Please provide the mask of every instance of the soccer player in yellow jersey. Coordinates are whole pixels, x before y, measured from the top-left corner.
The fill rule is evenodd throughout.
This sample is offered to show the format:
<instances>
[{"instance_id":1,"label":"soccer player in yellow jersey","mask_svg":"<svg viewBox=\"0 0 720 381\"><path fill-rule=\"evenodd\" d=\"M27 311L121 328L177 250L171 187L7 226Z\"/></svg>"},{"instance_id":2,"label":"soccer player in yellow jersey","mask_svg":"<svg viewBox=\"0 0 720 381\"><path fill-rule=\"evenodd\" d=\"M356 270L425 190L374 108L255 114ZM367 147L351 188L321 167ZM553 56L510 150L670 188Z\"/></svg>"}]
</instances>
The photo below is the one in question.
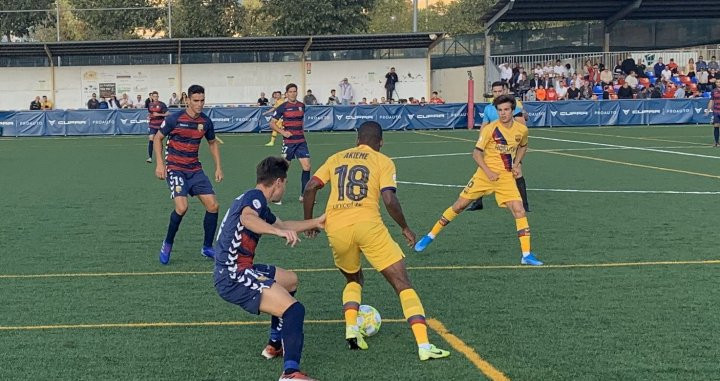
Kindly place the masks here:
<instances>
[{"instance_id":1,"label":"soccer player in yellow jersey","mask_svg":"<svg viewBox=\"0 0 720 381\"><path fill-rule=\"evenodd\" d=\"M457 217L472 201L480 197L494 193L499 206L508 208L515 219L522 252L521 264L538 266L544 264L531 253L530 238L530 230L522 200L514 179L522 176L521 163L527 150L528 138L528 130L525 125L513 120L513 111L517 105L514 97L507 95L502 95L494 99L493 103L499 115L499 119L486 125L481 131L480 136L473 152L473 158L479 167L454 204L445 210L440 218L429 233L416 243L415 250L421 252L431 243L444 227Z\"/></svg>"},{"instance_id":2,"label":"soccer player in yellow jersey","mask_svg":"<svg viewBox=\"0 0 720 381\"><path fill-rule=\"evenodd\" d=\"M357 326L358 309L361 302L361 293L364 280L360 260L361 251L375 269L380 272L393 287L399 296L404 315L410 325L418 346L418 353L421 360L449 357L449 352L438 348L429 343L425 314L420 298L412 287L406 269L403 251L391 237L381 218L379 204L381 197L389 214L402 229L402 233L410 246L416 242L416 235L408 226L396 194L395 165L389 158L379 152L383 144L381 126L375 122L364 122L358 130L357 147L342 151L333 155L321 166L307 185L304 192L304 210L306 219L312 218L314 201L318 190L328 183L331 190L326 209L326 230L336 266L347 279L342 298L346 329L345 337L351 349L368 349L367 344Z\"/></svg>"},{"instance_id":3,"label":"soccer player in yellow jersey","mask_svg":"<svg viewBox=\"0 0 720 381\"><path fill-rule=\"evenodd\" d=\"M272 114L279 106L285 102L285 100L280 91L274 91L272 96L274 103L271 109L264 113L264 115ZM264 145L266 146L274 146L275 141L278 133L274 130L272 130L271 137L270 141ZM275 124L279 127L282 127L282 120L280 120Z\"/></svg>"}]
</instances>

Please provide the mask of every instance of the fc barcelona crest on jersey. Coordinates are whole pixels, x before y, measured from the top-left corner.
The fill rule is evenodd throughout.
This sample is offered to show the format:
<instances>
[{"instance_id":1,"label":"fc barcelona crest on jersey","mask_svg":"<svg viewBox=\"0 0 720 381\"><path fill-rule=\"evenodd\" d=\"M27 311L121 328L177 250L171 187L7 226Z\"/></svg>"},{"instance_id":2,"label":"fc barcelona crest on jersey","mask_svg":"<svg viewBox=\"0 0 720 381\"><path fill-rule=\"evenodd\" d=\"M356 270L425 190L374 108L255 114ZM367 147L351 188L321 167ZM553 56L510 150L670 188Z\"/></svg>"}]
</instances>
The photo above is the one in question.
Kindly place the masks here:
<instances>
[{"instance_id":1,"label":"fc barcelona crest on jersey","mask_svg":"<svg viewBox=\"0 0 720 381\"><path fill-rule=\"evenodd\" d=\"M204 129L204 124L200 123L198 123L197 128L198 131L203 131Z\"/></svg>"},{"instance_id":2,"label":"fc barcelona crest on jersey","mask_svg":"<svg viewBox=\"0 0 720 381\"><path fill-rule=\"evenodd\" d=\"M522 136L520 135L515 135L515 141L518 143L520 143L522 138Z\"/></svg>"}]
</instances>

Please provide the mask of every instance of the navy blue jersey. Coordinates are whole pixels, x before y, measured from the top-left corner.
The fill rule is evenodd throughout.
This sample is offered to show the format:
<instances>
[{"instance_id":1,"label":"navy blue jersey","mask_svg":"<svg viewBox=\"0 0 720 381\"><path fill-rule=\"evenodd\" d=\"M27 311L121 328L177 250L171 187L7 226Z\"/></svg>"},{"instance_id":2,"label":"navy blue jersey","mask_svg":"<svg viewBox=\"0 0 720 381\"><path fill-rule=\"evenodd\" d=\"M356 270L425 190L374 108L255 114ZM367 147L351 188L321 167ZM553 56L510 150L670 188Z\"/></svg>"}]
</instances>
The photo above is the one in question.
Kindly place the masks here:
<instances>
[{"instance_id":1,"label":"navy blue jersey","mask_svg":"<svg viewBox=\"0 0 720 381\"><path fill-rule=\"evenodd\" d=\"M294 102L286 101L276 108L272 117L277 120L283 120L283 127L293 135L288 138L284 138L284 144L292 144L305 142L303 127L304 113L304 103L298 101Z\"/></svg>"},{"instance_id":2,"label":"navy blue jersey","mask_svg":"<svg viewBox=\"0 0 720 381\"><path fill-rule=\"evenodd\" d=\"M252 268L256 247L261 236L251 231L242 224L241 215L243 210L248 207L256 211L261 219L272 225L278 220L268 207L264 194L258 189L251 189L236 198L224 217L220 227L215 248L216 253L215 258L216 266L227 266L231 276L240 269Z\"/></svg>"}]
</instances>

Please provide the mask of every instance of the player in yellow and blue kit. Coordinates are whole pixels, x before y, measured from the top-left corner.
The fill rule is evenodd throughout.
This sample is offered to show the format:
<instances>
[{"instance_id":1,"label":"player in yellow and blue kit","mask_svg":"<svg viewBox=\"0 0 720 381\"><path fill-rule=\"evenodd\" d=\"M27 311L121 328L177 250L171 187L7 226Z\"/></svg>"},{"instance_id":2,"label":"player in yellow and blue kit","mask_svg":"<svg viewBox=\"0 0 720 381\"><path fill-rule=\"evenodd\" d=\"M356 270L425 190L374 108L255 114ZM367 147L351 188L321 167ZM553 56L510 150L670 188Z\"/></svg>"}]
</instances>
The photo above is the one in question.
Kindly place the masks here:
<instances>
[{"instance_id":1,"label":"player in yellow and blue kit","mask_svg":"<svg viewBox=\"0 0 720 381\"><path fill-rule=\"evenodd\" d=\"M522 254L521 264L538 266L544 264L531 253L530 238L530 231L524 207L515 180L521 172L521 162L527 150L528 138L528 130L526 126L513 120L513 111L517 105L513 96L502 95L494 99L493 104L499 113L499 120L491 123L483 128L473 153L473 157L478 166L476 172L453 205L445 210L430 232L414 245L416 251L421 252L433 241L442 229L459 215L472 201L489 194L495 193L496 200L499 206L508 208L515 218L518 237L520 241Z\"/></svg>"},{"instance_id":2,"label":"player in yellow and blue kit","mask_svg":"<svg viewBox=\"0 0 720 381\"><path fill-rule=\"evenodd\" d=\"M312 219L316 192L326 184L330 186L330 194L326 209L326 231L336 266L346 278L346 285L343 292L343 306L346 325L345 337L351 349L368 349L367 345L357 326L358 309L360 305L363 280L360 259L361 251L375 269L383 274L399 296L405 317L410 325L418 346L418 353L421 360L448 357L450 352L437 348L429 342L424 310L419 297L412 286L406 270L403 251L391 237L381 218L379 204L381 197L388 212L400 227L409 245L415 244L416 234L408 227L396 193L395 165L390 159L379 152L383 144L381 127L375 122L364 122L358 130L357 147L339 152L331 156L317 171L306 187L303 200L306 220Z\"/></svg>"}]
</instances>

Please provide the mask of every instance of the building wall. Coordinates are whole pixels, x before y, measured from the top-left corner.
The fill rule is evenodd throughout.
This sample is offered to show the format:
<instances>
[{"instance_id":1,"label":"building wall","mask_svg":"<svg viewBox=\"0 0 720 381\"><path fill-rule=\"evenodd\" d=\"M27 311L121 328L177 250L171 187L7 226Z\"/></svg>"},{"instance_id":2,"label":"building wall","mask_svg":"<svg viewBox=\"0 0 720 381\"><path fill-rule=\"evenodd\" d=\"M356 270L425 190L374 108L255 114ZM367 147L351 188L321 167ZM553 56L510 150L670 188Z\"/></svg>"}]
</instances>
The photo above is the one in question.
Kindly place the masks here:
<instances>
[{"instance_id":1,"label":"building wall","mask_svg":"<svg viewBox=\"0 0 720 381\"><path fill-rule=\"evenodd\" d=\"M474 79L474 86L475 102L483 102L484 81L485 73L484 66L473 66L473 67L438 69L432 71L432 87L433 91L438 91L441 98L450 103L464 103L468 101L468 78L467 71L471 71Z\"/></svg>"}]
</instances>

